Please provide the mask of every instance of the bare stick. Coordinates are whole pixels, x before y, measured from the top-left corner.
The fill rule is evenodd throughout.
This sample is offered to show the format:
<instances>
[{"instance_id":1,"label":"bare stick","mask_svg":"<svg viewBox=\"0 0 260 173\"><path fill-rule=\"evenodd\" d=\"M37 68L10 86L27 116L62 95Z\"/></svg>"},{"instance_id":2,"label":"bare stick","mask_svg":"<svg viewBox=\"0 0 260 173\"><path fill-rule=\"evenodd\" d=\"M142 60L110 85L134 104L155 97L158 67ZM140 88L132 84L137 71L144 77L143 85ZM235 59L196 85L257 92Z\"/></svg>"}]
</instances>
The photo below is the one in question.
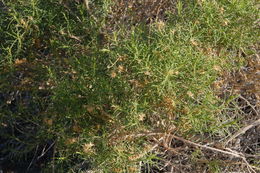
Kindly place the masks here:
<instances>
[{"instance_id":1,"label":"bare stick","mask_svg":"<svg viewBox=\"0 0 260 173\"><path fill-rule=\"evenodd\" d=\"M176 139L188 144L202 148L208 149L214 151L219 152L225 154L231 155L238 158L243 158L243 156L244 155L233 152L231 152L215 148L204 145L198 144L193 142L180 137L176 136L172 134L169 136L171 136ZM144 137L153 136L163 136L161 135L165 136L165 133L140 133L142 134L129 135L125 136L125 139L130 138L128 137L133 138L143 137L146 136Z\"/></svg>"},{"instance_id":2,"label":"bare stick","mask_svg":"<svg viewBox=\"0 0 260 173\"><path fill-rule=\"evenodd\" d=\"M241 153L237 152L227 148L225 150L212 147L206 145L202 145L188 140L181 137L176 136L172 134L170 134L171 137L183 142L187 144L202 148L209 150L210 150L224 154L233 156L234 157L239 158L245 163L247 167L249 172L257 173L256 172L254 169L259 169L259 168L251 166L247 161L245 156ZM144 133L140 134L137 134L133 136L131 135L126 137L132 137L137 138L135 137L152 136L164 136L159 139L161 140L166 134L164 133ZM253 123L254 127L255 125L260 123L260 119ZM170 148L171 147L167 147L168 151ZM154 140L158 143L160 141Z\"/></svg>"},{"instance_id":3,"label":"bare stick","mask_svg":"<svg viewBox=\"0 0 260 173\"><path fill-rule=\"evenodd\" d=\"M33 158L30 163L28 167L27 166L27 171L29 171L29 169L30 169L32 165L35 160L38 149L38 145L37 145Z\"/></svg>"},{"instance_id":4,"label":"bare stick","mask_svg":"<svg viewBox=\"0 0 260 173\"><path fill-rule=\"evenodd\" d=\"M243 154L241 153L236 152L231 150L230 148L229 151L227 151L211 147L199 144L193 142L182 138L174 135L172 135L173 137L174 138L188 144L193 145L198 147L203 148L214 151L229 155L242 159L246 165L250 173L251 172L256 173L256 172L252 167L247 161Z\"/></svg>"},{"instance_id":5,"label":"bare stick","mask_svg":"<svg viewBox=\"0 0 260 173\"><path fill-rule=\"evenodd\" d=\"M174 138L188 144L202 148L203 148L214 151L219 152L225 154L231 155L238 158L243 158L243 156L238 153L232 152L227 151L211 147L204 145L198 144L193 142L177 136L173 135L172 134L173 138Z\"/></svg>"},{"instance_id":6,"label":"bare stick","mask_svg":"<svg viewBox=\"0 0 260 173\"><path fill-rule=\"evenodd\" d=\"M88 11L89 9L89 0L84 0L85 5L87 9Z\"/></svg>"},{"instance_id":7,"label":"bare stick","mask_svg":"<svg viewBox=\"0 0 260 173\"><path fill-rule=\"evenodd\" d=\"M252 105L247 99L240 95L239 94L239 98L243 99L253 110L256 114L258 117L259 115L259 114L257 110L256 111L255 106Z\"/></svg>"},{"instance_id":8,"label":"bare stick","mask_svg":"<svg viewBox=\"0 0 260 173\"><path fill-rule=\"evenodd\" d=\"M250 129L256 126L260 125L260 119L258 119L258 120L252 123L251 124L244 127L239 130L227 140L224 144L226 145L231 141L240 135L243 134Z\"/></svg>"}]
</instances>

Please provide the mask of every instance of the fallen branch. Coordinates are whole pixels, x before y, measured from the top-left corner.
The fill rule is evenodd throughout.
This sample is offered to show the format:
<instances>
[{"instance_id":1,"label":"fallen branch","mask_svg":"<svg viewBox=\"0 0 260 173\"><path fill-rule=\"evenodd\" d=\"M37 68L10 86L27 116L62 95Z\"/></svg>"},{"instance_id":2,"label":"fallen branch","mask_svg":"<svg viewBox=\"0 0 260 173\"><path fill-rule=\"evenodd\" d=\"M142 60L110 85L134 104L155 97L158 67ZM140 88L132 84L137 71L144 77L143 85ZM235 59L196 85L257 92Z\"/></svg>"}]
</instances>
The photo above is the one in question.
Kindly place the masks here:
<instances>
[{"instance_id":1,"label":"fallen branch","mask_svg":"<svg viewBox=\"0 0 260 173\"><path fill-rule=\"evenodd\" d=\"M178 136L172 134L160 133L154 133L150 132L152 133L143 133L132 135L126 135L124 139L133 138L153 136L161 136L160 141L162 140L162 136L172 137L173 138L183 142L184 143L198 147L209 150L232 156L240 159L244 162L247 167L249 172L252 173L250 172L256 173L255 169L259 170L260 168L253 166L252 166L248 163L244 154L234 151L228 148L224 149L220 149L212 147L206 145L202 145L188 140ZM254 126L260 124L260 119L253 123L252 123L250 127L251 128L252 128L251 126ZM168 146L165 148L172 151L176 151L175 150ZM156 143L159 144L160 142L156 140L154 140L158 142ZM247 129L248 131L248 127L244 129ZM160 145L157 145L154 147L158 146Z\"/></svg>"},{"instance_id":2,"label":"fallen branch","mask_svg":"<svg viewBox=\"0 0 260 173\"><path fill-rule=\"evenodd\" d=\"M258 112L255 108L255 106L254 106L245 98L241 95L239 95L239 98L243 99L247 104L247 106L248 104L259 118L259 113Z\"/></svg>"},{"instance_id":3,"label":"fallen branch","mask_svg":"<svg viewBox=\"0 0 260 173\"><path fill-rule=\"evenodd\" d=\"M224 144L226 145L231 141L240 135L243 134L250 129L256 126L260 125L260 119L258 119L258 120L252 123L251 124L244 127L239 130L227 140Z\"/></svg>"},{"instance_id":4,"label":"fallen branch","mask_svg":"<svg viewBox=\"0 0 260 173\"><path fill-rule=\"evenodd\" d=\"M248 169L249 172L257 173L256 172L254 169L259 169L259 168L251 166L247 161L245 157L242 153L239 153L230 149L229 150L229 151L224 150L208 146L199 144L196 143L180 137L176 136L172 134L171 135L172 137L187 144L202 148L209 150L210 150L221 153L233 156L234 157L240 158L246 165Z\"/></svg>"},{"instance_id":5,"label":"fallen branch","mask_svg":"<svg viewBox=\"0 0 260 173\"><path fill-rule=\"evenodd\" d=\"M238 158L243 158L243 155L241 154L240 153L227 151L212 147L204 145L198 144L193 142L177 136L173 135L172 134L173 138L174 138L188 144L202 148L218 152L225 154L231 155Z\"/></svg>"}]
</instances>

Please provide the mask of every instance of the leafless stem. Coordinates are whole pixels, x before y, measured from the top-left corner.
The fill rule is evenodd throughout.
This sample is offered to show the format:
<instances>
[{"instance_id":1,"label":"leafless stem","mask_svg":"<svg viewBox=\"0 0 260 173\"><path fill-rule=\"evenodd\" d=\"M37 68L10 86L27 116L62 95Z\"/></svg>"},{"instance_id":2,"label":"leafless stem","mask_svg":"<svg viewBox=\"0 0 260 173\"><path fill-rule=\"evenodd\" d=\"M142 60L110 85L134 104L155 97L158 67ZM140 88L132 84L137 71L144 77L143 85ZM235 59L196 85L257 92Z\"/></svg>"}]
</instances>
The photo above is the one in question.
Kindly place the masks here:
<instances>
[{"instance_id":1,"label":"leafless stem","mask_svg":"<svg viewBox=\"0 0 260 173\"><path fill-rule=\"evenodd\" d=\"M256 173L256 172L252 167L247 161L245 157L242 153L239 153L230 149L228 150L230 151L227 151L220 149L215 148L204 145L198 144L193 142L177 136L173 135L172 134L173 138L174 138L188 144L202 148L218 152L229 155L242 159L246 165L250 173L251 172Z\"/></svg>"},{"instance_id":2,"label":"leafless stem","mask_svg":"<svg viewBox=\"0 0 260 173\"><path fill-rule=\"evenodd\" d=\"M202 145L188 140L178 136L171 134L170 135L171 137L178 140L190 145L198 147L209 150L220 153L232 156L240 159L245 163L247 167L249 172L257 173L256 172L254 169L259 169L252 166L248 163L245 157L242 153L237 152L230 149L220 149L212 147L206 145ZM165 136L165 133L150 133L148 134L145 135L152 136ZM140 135L135 135L135 137L139 137L144 135L142 134L138 134ZM167 147L168 151L170 148L171 147Z\"/></svg>"},{"instance_id":3,"label":"leafless stem","mask_svg":"<svg viewBox=\"0 0 260 173\"><path fill-rule=\"evenodd\" d=\"M223 150L208 146L199 144L193 142L177 136L173 135L172 134L173 138L174 138L188 144L202 148L218 152L229 155L231 155L238 158L242 158L243 156L241 154L234 152L227 151Z\"/></svg>"},{"instance_id":4,"label":"leafless stem","mask_svg":"<svg viewBox=\"0 0 260 173\"><path fill-rule=\"evenodd\" d=\"M244 127L239 130L226 141L225 144L226 145L231 141L240 135L243 134L250 129L256 126L260 125L260 119L258 119L258 120Z\"/></svg>"},{"instance_id":5,"label":"leafless stem","mask_svg":"<svg viewBox=\"0 0 260 173\"><path fill-rule=\"evenodd\" d=\"M239 98L243 99L253 110L256 114L258 117L259 115L259 114L257 110L256 111L255 106L252 105L247 99L240 95L239 94Z\"/></svg>"},{"instance_id":6,"label":"leafless stem","mask_svg":"<svg viewBox=\"0 0 260 173\"><path fill-rule=\"evenodd\" d=\"M31 167L36 157L36 156L38 149L38 144L37 147L36 147L34 155L27 169L28 172Z\"/></svg>"},{"instance_id":7,"label":"leafless stem","mask_svg":"<svg viewBox=\"0 0 260 173\"><path fill-rule=\"evenodd\" d=\"M89 9L89 0L84 0L85 5L87 9L88 11Z\"/></svg>"},{"instance_id":8,"label":"leafless stem","mask_svg":"<svg viewBox=\"0 0 260 173\"><path fill-rule=\"evenodd\" d=\"M56 141L54 141L45 151L45 147L44 149L41 154L41 155L36 158L39 159L42 157L52 148Z\"/></svg>"}]
</instances>

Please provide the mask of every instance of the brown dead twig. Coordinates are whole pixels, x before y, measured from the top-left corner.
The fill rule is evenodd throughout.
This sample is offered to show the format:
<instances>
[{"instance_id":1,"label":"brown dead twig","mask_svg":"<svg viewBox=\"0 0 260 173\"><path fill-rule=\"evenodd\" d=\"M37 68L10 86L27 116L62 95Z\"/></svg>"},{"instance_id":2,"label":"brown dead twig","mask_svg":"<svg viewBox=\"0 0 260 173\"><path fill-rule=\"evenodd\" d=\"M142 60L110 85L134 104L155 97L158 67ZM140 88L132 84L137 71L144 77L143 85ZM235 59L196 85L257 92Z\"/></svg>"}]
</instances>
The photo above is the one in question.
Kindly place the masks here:
<instances>
[{"instance_id":1,"label":"brown dead twig","mask_svg":"<svg viewBox=\"0 0 260 173\"><path fill-rule=\"evenodd\" d=\"M84 3L87 9L88 11L89 9L89 0L84 0Z\"/></svg>"},{"instance_id":2,"label":"brown dead twig","mask_svg":"<svg viewBox=\"0 0 260 173\"><path fill-rule=\"evenodd\" d=\"M239 130L227 140L224 144L226 145L231 141L240 135L243 134L250 129L256 126L260 125L260 119L258 119L258 120L244 127Z\"/></svg>"},{"instance_id":3,"label":"brown dead twig","mask_svg":"<svg viewBox=\"0 0 260 173\"><path fill-rule=\"evenodd\" d=\"M259 119L248 125L242 128L235 133L235 134L228 138L224 144L225 146L230 142L240 135L243 134L250 129L256 126L260 125L260 117ZM253 109L257 116L258 117L259 117L259 113L258 112L254 107L248 100L241 96L240 97L240 98L247 102L248 105Z\"/></svg>"},{"instance_id":4,"label":"brown dead twig","mask_svg":"<svg viewBox=\"0 0 260 173\"><path fill-rule=\"evenodd\" d=\"M254 106L245 98L241 95L239 95L239 98L243 99L247 104L249 106L250 106L257 116L259 117L259 113L256 109L255 110L256 106Z\"/></svg>"},{"instance_id":5,"label":"brown dead twig","mask_svg":"<svg viewBox=\"0 0 260 173\"><path fill-rule=\"evenodd\" d=\"M160 140L153 140L156 141L158 143L162 141L162 136L169 138L170 136L173 140L173 138L183 142L183 143L204 149L209 150L220 153L232 156L233 157L241 159L244 162L248 169L249 173L254 172L252 173L256 173L255 169L256 170L260 170L260 168L250 165L246 159L245 155L236 151L232 150L228 148L221 149L208 146L209 145L202 145L188 140L178 136L171 134L161 133L155 132L157 133L146 133L133 135L127 136L125 139L130 137L131 136L131 138L142 137L146 137L150 136L150 137L154 136L158 136L161 137ZM177 152L172 148L167 145L166 150L173 151ZM154 145L157 146L165 146L163 145ZM259 122L260 122L260 120L256 121ZM154 147L153 148L154 150Z\"/></svg>"},{"instance_id":6,"label":"brown dead twig","mask_svg":"<svg viewBox=\"0 0 260 173\"><path fill-rule=\"evenodd\" d=\"M254 169L258 169L259 170L260 168L255 167L250 165L247 161L245 156L241 153L234 151L230 149L226 149L224 150L212 147L205 145L198 144L196 143L185 139L174 135L171 135L172 137L185 143L191 145L202 148L213 151L228 155L238 158L239 158L245 163L247 167L249 172L257 173L256 172Z\"/></svg>"}]
</instances>

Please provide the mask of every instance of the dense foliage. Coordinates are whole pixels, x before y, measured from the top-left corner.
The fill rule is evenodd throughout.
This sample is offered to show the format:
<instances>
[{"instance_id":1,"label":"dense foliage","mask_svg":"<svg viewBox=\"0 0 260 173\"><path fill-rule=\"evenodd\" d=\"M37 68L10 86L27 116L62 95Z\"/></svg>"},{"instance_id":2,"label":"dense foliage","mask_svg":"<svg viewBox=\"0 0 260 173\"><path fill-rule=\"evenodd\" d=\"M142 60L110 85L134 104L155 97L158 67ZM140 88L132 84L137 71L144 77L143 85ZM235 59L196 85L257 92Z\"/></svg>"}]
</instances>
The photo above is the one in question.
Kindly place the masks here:
<instances>
[{"instance_id":1,"label":"dense foliage","mask_svg":"<svg viewBox=\"0 0 260 173\"><path fill-rule=\"evenodd\" d=\"M155 132L173 132L181 136L191 136L195 134L225 136L227 127L234 125L234 121L222 112L229 103L216 96L212 86L222 71L234 68L244 60L239 53L252 54L248 47L256 43L259 30L255 22L259 16L253 0L187 1L176 1L160 20L156 20L156 16L148 22L140 20L128 21L117 23L111 19L123 14L114 13L113 7L119 5L109 1L91 1L88 7L79 1L33 0L2 0L3 6L0 6L0 63L0 163L24 162L26 168L43 169L48 172L54 169L60 172L76 171L90 169L103 172L137 172L139 162L150 163L157 155L150 151L153 145L148 135L139 135ZM134 22L129 27L128 22Z\"/></svg>"}]
</instances>

